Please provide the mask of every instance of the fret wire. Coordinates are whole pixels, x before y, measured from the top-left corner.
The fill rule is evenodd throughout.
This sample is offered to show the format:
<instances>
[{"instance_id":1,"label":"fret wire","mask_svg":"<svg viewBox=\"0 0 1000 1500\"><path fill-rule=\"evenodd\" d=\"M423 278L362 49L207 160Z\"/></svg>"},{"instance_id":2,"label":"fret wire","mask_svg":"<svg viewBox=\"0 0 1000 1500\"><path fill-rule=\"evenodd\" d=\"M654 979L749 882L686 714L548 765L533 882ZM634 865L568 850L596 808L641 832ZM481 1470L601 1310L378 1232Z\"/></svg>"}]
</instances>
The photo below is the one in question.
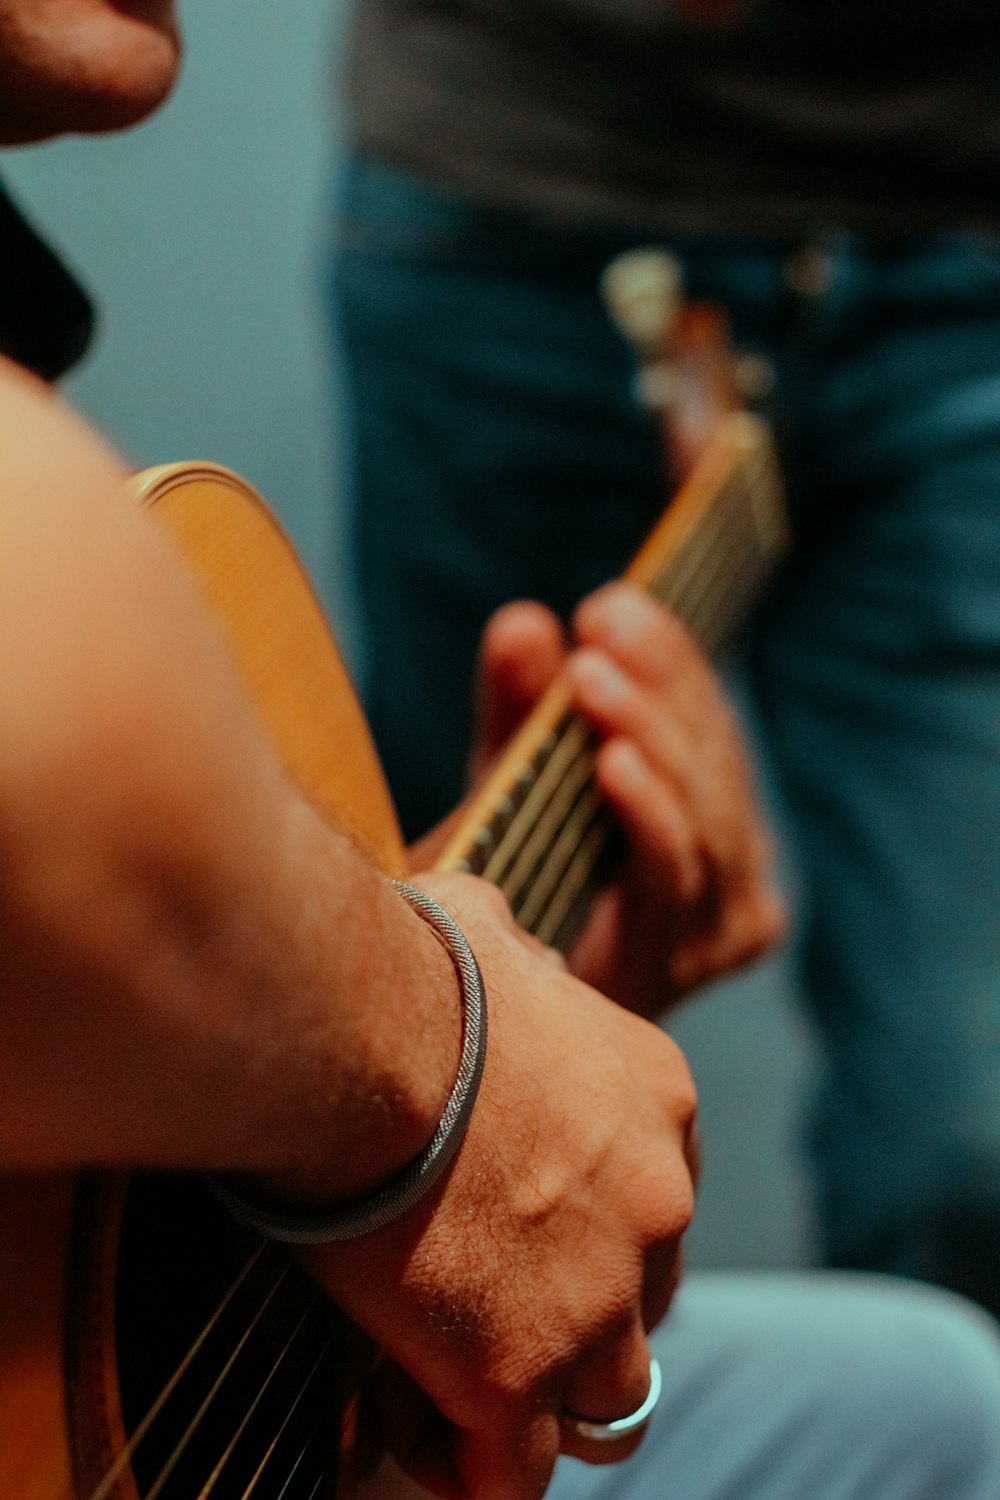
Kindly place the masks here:
<instances>
[{"instance_id":1,"label":"fret wire","mask_svg":"<svg viewBox=\"0 0 1000 1500\"><path fill-rule=\"evenodd\" d=\"M737 624L744 620L755 598L762 590L765 580L759 570L744 569L732 576L724 596L714 601L711 610L702 621L696 621L692 629L707 656L714 659L723 649Z\"/></svg>"},{"instance_id":2,"label":"fret wire","mask_svg":"<svg viewBox=\"0 0 1000 1500\"><path fill-rule=\"evenodd\" d=\"M517 918L521 925L533 932L536 919L542 914L552 895L556 884L571 861L583 835L602 805L600 795L592 778L567 813L559 832L550 842L541 869L532 881L523 904L517 912Z\"/></svg>"},{"instance_id":3,"label":"fret wire","mask_svg":"<svg viewBox=\"0 0 1000 1500\"><path fill-rule=\"evenodd\" d=\"M759 566L759 558L747 559L747 534L738 524L727 527L722 533L720 541L714 546L710 557L696 576L692 578L686 592L680 596L661 599L684 621L692 635L699 639L705 621L711 619L713 611L725 604L725 587L734 575L748 566Z\"/></svg>"},{"instance_id":4,"label":"fret wire","mask_svg":"<svg viewBox=\"0 0 1000 1500\"><path fill-rule=\"evenodd\" d=\"M511 820L498 847L489 859L481 875L499 885L496 871L506 863L511 849L521 835L521 825L527 822L530 828L548 789L548 780L540 787L536 780L536 786ZM692 563L696 574L701 566L705 545L700 541L687 543L668 561L646 590L657 597L656 589L669 569L680 564L690 570ZM550 755L558 754L565 741L567 730L577 732L580 722L574 714L557 732L557 741ZM717 513L718 500L711 507L712 523L717 530L720 523ZM698 537L703 538L706 521L699 530ZM541 781L548 764L547 761L539 781Z\"/></svg>"},{"instance_id":5,"label":"fret wire","mask_svg":"<svg viewBox=\"0 0 1000 1500\"><path fill-rule=\"evenodd\" d=\"M327 1338L288 1410L262 1458L255 1473L243 1495L242 1500L249 1500L258 1483L280 1440L300 1405L333 1343L334 1337L332 1332ZM301 1454L292 1469L292 1474L301 1459ZM315 1427L309 1439L315 1434Z\"/></svg>"},{"instance_id":6,"label":"fret wire","mask_svg":"<svg viewBox=\"0 0 1000 1500\"><path fill-rule=\"evenodd\" d=\"M690 548L695 560L695 567L687 570L687 574L667 578L662 586L658 578L649 591L674 611L685 623L689 623L690 602L693 594L700 602L709 590L707 581L718 574L721 557L735 549L736 541L733 532L733 513L739 514L738 506L730 496L730 503L724 505L721 498L716 501L711 518L706 520Z\"/></svg>"},{"instance_id":7,"label":"fret wire","mask_svg":"<svg viewBox=\"0 0 1000 1500\"><path fill-rule=\"evenodd\" d=\"M577 716L571 716L565 725L556 730L556 741L535 781L534 785L482 872L483 877L499 886L504 872L520 848L521 824L525 824L531 829L559 782L564 766L574 759L590 731Z\"/></svg>"},{"instance_id":8,"label":"fret wire","mask_svg":"<svg viewBox=\"0 0 1000 1500\"><path fill-rule=\"evenodd\" d=\"M706 641L730 629L738 607L753 585L752 573L760 570L767 557L765 542L774 507L766 495L767 456L759 452L746 455L733 467L696 529L647 586L647 592L668 606L685 621L692 633ZM595 839L587 857L573 856L567 864L576 886L559 902L558 882L553 882L552 846L558 847L557 861L563 859L579 823L572 820L572 809L580 791L582 768L585 780L593 776L593 755L576 762L587 727L574 716L556 730L556 739L523 806L516 812L483 872L523 909L517 914L523 925L543 924L546 932L558 931L596 863L608 833ZM573 770L573 792L569 797L551 789L556 773L563 775L568 761ZM536 869L546 839L551 845L540 870ZM554 928L548 909L565 910ZM581 845L590 835L580 831Z\"/></svg>"},{"instance_id":9,"label":"fret wire","mask_svg":"<svg viewBox=\"0 0 1000 1500\"><path fill-rule=\"evenodd\" d=\"M759 500L761 487L755 484L765 469L760 453L743 456L728 476L693 537L687 541L652 580L646 591L667 604L683 617L683 596L679 608L674 599L696 581L701 582L706 549L713 548L715 536L728 518L727 511L742 516L751 498ZM529 837L533 819L545 793L539 796L531 794L511 820L496 850L488 859L481 875L499 885L497 870L504 867L519 839ZM565 735L564 729L558 732L555 754ZM521 832L526 823L528 834Z\"/></svg>"},{"instance_id":10,"label":"fret wire","mask_svg":"<svg viewBox=\"0 0 1000 1500\"><path fill-rule=\"evenodd\" d=\"M320 1294L318 1289L309 1300L268 1373L205 1484L199 1493L198 1500L207 1500L213 1490L226 1465L231 1458L253 1415L287 1356L298 1335L318 1303Z\"/></svg>"},{"instance_id":11,"label":"fret wire","mask_svg":"<svg viewBox=\"0 0 1000 1500\"><path fill-rule=\"evenodd\" d=\"M718 611L726 607L727 589L746 567L755 565L746 558L745 537L735 532L728 534L726 543L716 549L711 570L701 579L702 587L698 594L687 599L682 616L690 632L700 641Z\"/></svg>"},{"instance_id":12,"label":"fret wire","mask_svg":"<svg viewBox=\"0 0 1000 1500\"><path fill-rule=\"evenodd\" d=\"M747 533L734 528L727 538L727 546L719 548L710 584L702 591L701 597L688 603L688 622L692 633L706 645L719 615L732 617L731 594L734 588L749 576L761 577L765 570L766 558L761 554L750 555Z\"/></svg>"},{"instance_id":13,"label":"fret wire","mask_svg":"<svg viewBox=\"0 0 1000 1500\"><path fill-rule=\"evenodd\" d=\"M711 556L718 536L726 521L730 492L734 485L734 476L730 475L725 484L706 511L694 532L686 538L676 553L665 563L647 587L647 591L674 607L674 599L683 594L690 584L698 580L706 555Z\"/></svg>"},{"instance_id":14,"label":"fret wire","mask_svg":"<svg viewBox=\"0 0 1000 1500\"><path fill-rule=\"evenodd\" d=\"M571 715L559 731L557 740L532 791L512 819L500 842L481 873L507 893L512 882L515 890L521 889L524 847L529 842L536 848L537 820L546 806L555 774L560 773L568 756L577 749L580 740L589 735L589 727L576 715ZM656 579L648 592L653 591Z\"/></svg>"},{"instance_id":15,"label":"fret wire","mask_svg":"<svg viewBox=\"0 0 1000 1500\"><path fill-rule=\"evenodd\" d=\"M501 881L496 882L518 916L517 903L524 899L533 879L533 873L564 821L578 795L592 778L595 761L588 728L586 739L575 756L562 770L559 781L545 807L524 839L516 858Z\"/></svg>"},{"instance_id":16,"label":"fret wire","mask_svg":"<svg viewBox=\"0 0 1000 1500\"><path fill-rule=\"evenodd\" d=\"M741 470L729 480L714 503L711 518L703 522L698 545L676 555L672 562L682 561L680 600L674 593L679 581L677 571L670 580L671 607L699 611L722 569L732 564L732 553L746 545L746 538L731 532L732 540L720 550L715 538L734 512L741 518L746 505L745 482ZM551 815L547 809L545 818L536 823L524 837L522 847L505 879L497 882L514 905L525 889L545 838L553 836ZM509 828L504 842L508 848L522 834L516 818ZM652 582L648 591L656 598L664 583L665 568ZM529 905L529 919L534 917L534 905ZM698 590L697 595L691 595L695 584ZM490 879L489 864L484 874ZM516 913L521 921L524 914Z\"/></svg>"},{"instance_id":17,"label":"fret wire","mask_svg":"<svg viewBox=\"0 0 1000 1500\"><path fill-rule=\"evenodd\" d=\"M160 1473L144 1500L156 1500L188 1443L243 1349L252 1332L257 1326L288 1273L291 1263L287 1262L252 1320L246 1328L210 1389L208 1395L185 1430L180 1442Z\"/></svg>"},{"instance_id":18,"label":"fret wire","mask_svg":"<svg viewBox=\"0 0 1000 1500\"><path fill-rule=\"evenodd\" d=\"M777 491L766 453L758 450L743 457L727 478L709 509L717 533L723 521L742 523L755 556L764 561L781 534L777 519L775 498ZM678 580L667 576L672 565L692 546L704 553L707 543L706 521L704 519L694 534L652 582L649 589L683 616L683 609L677 609L674 599ZM683 579L683 587L687 587L688 579Z\"/></svg>"},{"instance_id":19,"label":"fret wire","mask_svg":"<svg viewBox=\"0 0 1000 1500\"><path fill-rule=\"evenodd\" d=\"M578 899L582 896L613 831L610 815L594 823L582 842L563 881L553 894L553 900L537 926L535 934L540 941L548 945L555 943L571 914Z\"/></svg>"},{"instance_id":20,"label":"fret wire","mask_svg":"<svg viewBox=\"0 0 1000 1500\"><path fill-rule=\"evenodd\" d=\"M89 1500L106 1500L128 1461L132 1458L154 1422L202 1347L225 1310L267 1247L261 1243L248 1259L201 1331L125 1445L120 1451L96 1488L91 1493Z\"/></svg>"},{"instance_id":21,"label":"fret wire","mask_svg":"<svg viewBox=\"0 0 1000 1500\"><path fill-rule=\"evenodd\" d=\"M718 513L713 513L695 539L690 540L646 587L646 593L668 607L681 618L685 619L683 600L686 592L692 585L699 585L704 567L713 554L717 535L722 528Z\"/></svg>"},{"instance_id":22,"label":"fret wire","mask_svg":"<svg viewBox=\"0 0 1000 1500\"><path fill-rule=\"evenodd\" d=\"M755 598L760 594L764 581L757 573L749 573L735 581L734 588L729 597L730 607L726 616L713 622L713 633L706 641L706 647L710 654L715 654L722 648L736 623L744 614Z\"/></svg>"}]
</instances>

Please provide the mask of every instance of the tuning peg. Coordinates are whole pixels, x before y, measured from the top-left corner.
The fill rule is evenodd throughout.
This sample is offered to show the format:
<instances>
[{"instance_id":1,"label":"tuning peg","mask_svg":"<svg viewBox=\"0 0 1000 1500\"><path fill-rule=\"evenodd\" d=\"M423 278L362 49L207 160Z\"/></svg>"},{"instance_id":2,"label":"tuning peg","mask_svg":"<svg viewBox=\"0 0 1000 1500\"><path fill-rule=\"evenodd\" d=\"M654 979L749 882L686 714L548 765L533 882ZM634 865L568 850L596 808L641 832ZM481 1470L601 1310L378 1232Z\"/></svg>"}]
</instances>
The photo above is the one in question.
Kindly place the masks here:
<instances>
[{"instance_id":1,"label":"tuning peg","mask_svg":"<svg viewBox=\"0 0 1000 1500\"><path fill-rule=\"evenodd\" d=\"M600 288L605 306L611 318L623 336L632 346L641 364L664 354L680 310L682 294L682 271L679 259L658 248L644 248L625 252L610 263L601 277Z\"/></svg>"}]
</instances>

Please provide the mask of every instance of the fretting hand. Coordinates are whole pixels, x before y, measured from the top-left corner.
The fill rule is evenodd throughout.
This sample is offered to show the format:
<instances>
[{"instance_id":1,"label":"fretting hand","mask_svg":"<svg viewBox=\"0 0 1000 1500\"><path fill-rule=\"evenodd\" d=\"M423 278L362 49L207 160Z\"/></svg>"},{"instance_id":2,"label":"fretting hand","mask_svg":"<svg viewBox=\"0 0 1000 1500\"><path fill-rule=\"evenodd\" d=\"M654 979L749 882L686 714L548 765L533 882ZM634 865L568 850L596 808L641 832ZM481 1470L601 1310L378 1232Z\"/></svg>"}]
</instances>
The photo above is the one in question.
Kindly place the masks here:
<instances>
[{"instance_id":1,"label":"fretting hand","mask_svg":"<svg viewBox=\"0 0 1000 1500\"><path fill-rule=\"evenodd\" d=\"M471 774L478 779L558 671L567 672L575 704L600 738L596 769L597 784L627 833L627 854L615 881L601 893L570 960L574 972L601 991L644 1015L654 1015L698 986L739 967L769 949L784 933L784 909L773 884L771 843L756 806L746 752L716 678L680 622L635 588L613 583L587 598L576 611L572 650L555 616L538 604L518 602L501 609L488 624L481 647L478 732Z\"/></svg>"}]
</instances>

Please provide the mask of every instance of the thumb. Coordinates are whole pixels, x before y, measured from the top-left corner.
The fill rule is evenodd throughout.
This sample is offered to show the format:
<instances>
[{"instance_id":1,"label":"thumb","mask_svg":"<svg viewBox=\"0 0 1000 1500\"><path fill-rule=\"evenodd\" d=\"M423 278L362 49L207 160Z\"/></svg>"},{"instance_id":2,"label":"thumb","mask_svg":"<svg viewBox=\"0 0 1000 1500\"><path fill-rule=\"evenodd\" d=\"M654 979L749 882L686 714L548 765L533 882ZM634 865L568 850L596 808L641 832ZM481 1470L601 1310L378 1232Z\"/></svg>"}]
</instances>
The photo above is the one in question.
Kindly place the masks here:
<instances>
[{"instance_id":1,"label":"thumb","mask_svg":"<svg viewBox=\"0 0 1000 1500\"><path fill-rule=\"evenodd\" d=\"M458 1426L446 1418L431 1399L394 1361L382 1358L374 1386L381 1433L388 1450L403 1473L419 1487L440 1500L542 1500L559 1448L559 1426L550 1413L540 1411L513 1423L488 1414L475 1430ZM397 1485L396 1492L408 1500L408 1492Z\"/></svg>"},{"instance_id":2,"label":"thumb","mask_svg":"<svg viewBox=\"0 0 1000 1500\"><path fill-rule=\"evenodd\" d=\"M454 1452L458 1430L442 1415L429 1396L393 1361L383 1356L373 1383L379 1418L379 1431L387 1449L403 1472L423 1490L441 1500L464 1500L464 1485L455 1465Z\"/></svg>"},{"instance_id":3,"label":"thumb","mask_svg":"<svg viewBox=\"0 0 1000 1500\"><path fill-rule=\"evenodd\" d=\"M477 674L476 708L470 776L474 785L560 670L567 654L564 632L556 616L541 604L519 600L501 608L488 621L481 641Z\"/></svg>"},{"instance_id":4,"label":"thumb","mask_svg":"<svg viewBox=\"0 0 1000 1500\"><path fill-rule=\"evenodd\" d=\"M509 1426L499 1421L486 1421L479 1430L457 1429L454 1456L456 1470L460 1476L464 1495L471 1500L542 1500L551 1478L559 1450L559 1426L554 1413L539 1409L530 1415L522 1411L520 1420Z\"/></svg>"}]
</instances>

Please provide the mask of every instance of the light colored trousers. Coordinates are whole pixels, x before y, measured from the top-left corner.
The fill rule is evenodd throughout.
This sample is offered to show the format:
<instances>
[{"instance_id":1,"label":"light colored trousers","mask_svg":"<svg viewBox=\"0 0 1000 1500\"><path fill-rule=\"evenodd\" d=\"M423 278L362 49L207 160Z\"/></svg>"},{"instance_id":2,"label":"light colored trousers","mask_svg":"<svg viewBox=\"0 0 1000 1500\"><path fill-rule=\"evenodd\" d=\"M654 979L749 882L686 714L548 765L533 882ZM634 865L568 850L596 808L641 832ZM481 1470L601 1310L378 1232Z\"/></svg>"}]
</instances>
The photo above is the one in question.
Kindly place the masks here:
<instances>
[{"instance_id":1,"label":"light colored trousers","mask_svg":"<svg viewBox=\"0 0 1000 1500\"><path fill-rule=\"evenodd\" d=\"M1000 1495L1000 1339L993 1320L954 1296L908 1283L856 1273L705 1275L688 1278L667 1321L652 1339L663 1368L665 1390L644 1441L633 1458L612 1467L590 1467L570 1459L559 1461L549 1500L997 1500Z\"/></svg>"}]
</instances>

